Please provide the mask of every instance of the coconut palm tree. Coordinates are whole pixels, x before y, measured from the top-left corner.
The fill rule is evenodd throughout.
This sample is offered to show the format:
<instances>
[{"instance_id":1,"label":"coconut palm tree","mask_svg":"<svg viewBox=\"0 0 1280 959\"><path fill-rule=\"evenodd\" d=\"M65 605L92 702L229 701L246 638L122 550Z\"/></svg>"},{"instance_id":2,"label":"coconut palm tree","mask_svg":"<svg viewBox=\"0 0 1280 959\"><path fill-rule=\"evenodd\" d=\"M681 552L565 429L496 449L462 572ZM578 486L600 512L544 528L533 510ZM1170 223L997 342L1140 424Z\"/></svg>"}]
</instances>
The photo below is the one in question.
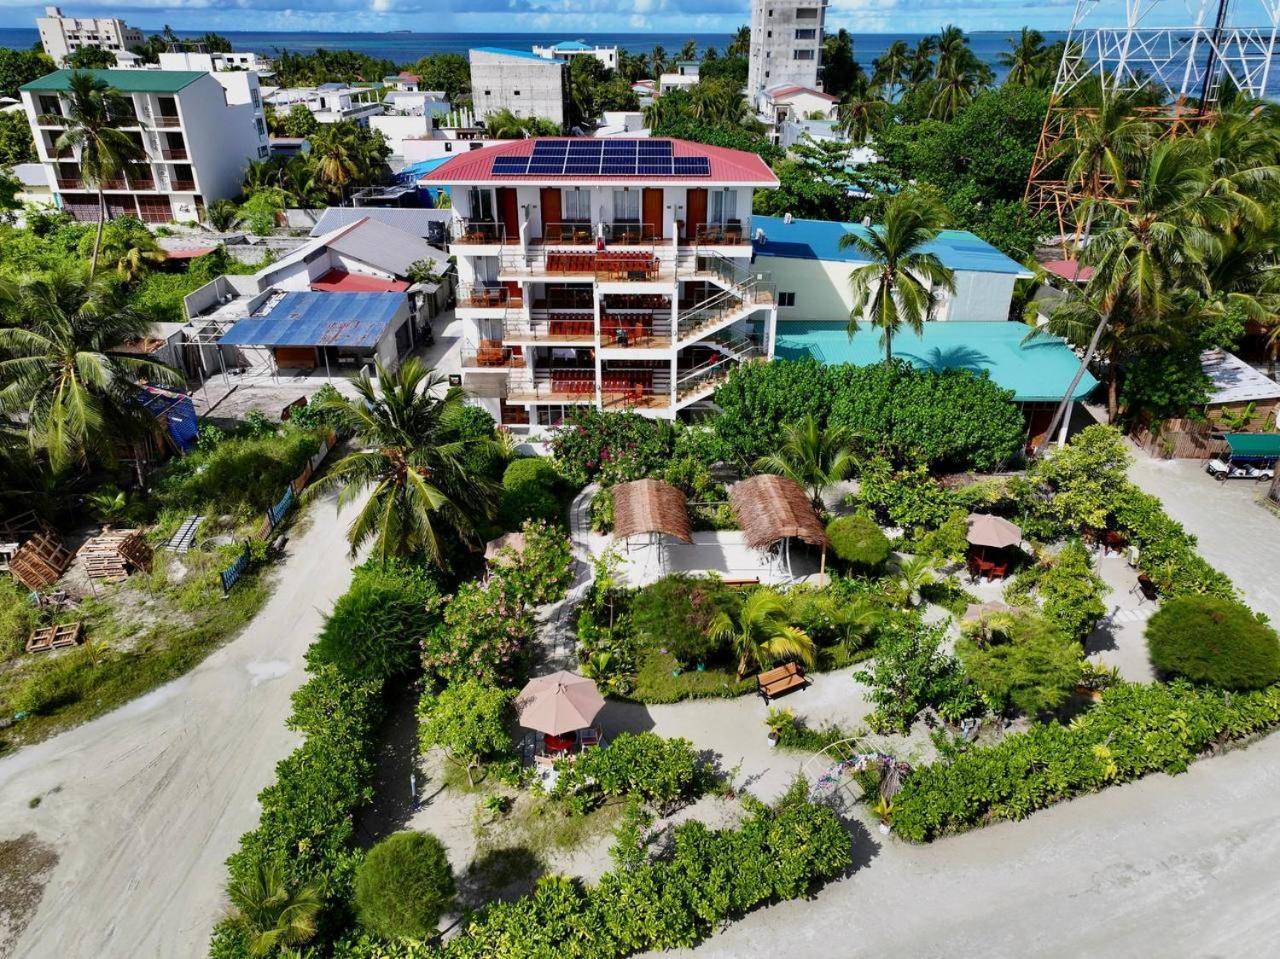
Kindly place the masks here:
<instances>
[{"instance_id":1,"label":"coconut palm tree","mask_svg":"<svg viewBox=\"0 0 1280 959\"><path fill-rule=\"evenodd\" d=\"M446 388L447 378L410 357L394 373L379 364L377 385L364 373L355 385L360 399L334 398L328 405L365 448L347 455L307 491L308 498L333 488L340 489L338 507L357 499L372 485L372 493L351 524L347 536L353 554L371 539L374 556L381 560L424 552L438 565L445 565L447 548L452 542L477 543L480 521L493 515L497 490L492 482L468 470L466 453L481 446L494 447L493 441L459 439L465 397L461 387Z\"/></svg>"},{"instance_id":2,"label":"coconut palm tree","mask_svg":"<svg viewBox=\"0 0 1280 959\"><path fill-rule=\"evenodd\" d=\"M683 43L677 60L686 61L691 61L697 58L697 42L692 39L688 39Z\"/></svg>"},{"instance_id":3,"label":"coconut palm tree","mask_svg":"<svg viewBox=\"0 0 1280 959\"><path fill-rule=\"evenodd\" d=\"M935 581L935 567L932 558L924 555L916 555L903 560L898 565L898 581L905 589L907 604L913 606L918 605L920 601L920 591Z\"/></svg>"},{"instance_id":4,"label":"coconut palm tree","mask_svg":"<svg viewBox=\"0 0 1280 959\"><path fill-rule=\"evenodd\" d=\"M656 80L666 71L668 60L666 52L662 45L655 45L650 55L650 62L652 74L652 78Z\"/></svg>"},{"instance_id":5,"label":"coconut palm tree","mask_svg":"<svg viewBox=\"0 0 1280 959\"><path fill-rule=\"evenodd\" d=\"M820 511L825 509L822 496L828 488L848 477L857 462L853 450L855 438L853 431L843 426L822 427L810 413L801 422L786 424L783 429L782 442L777 450L756 460L753 466L757 471L785 476L800 484L809 494L815 508Z\"/></svg>"},{"instance_id":6,"label":"coconut palm tree","mask_svg":"<svg viewBox=\"0 0 1280 959\"><path fill-rule=\"evenodd\" d=\"M840 641L849 653L865 646L870 636L885 622L885 613L882 607L865 595L859 594L842 603L836 604L833 610L833 624L840 634Z\"/></svg>"},{"instance_id":7,"label":"coconut palm tree","mask_svg":"<svg viewBox=\"0 0 1280 959\"><path fill-rule=\"evenodd\" d=\"M19 282L0 281L0 311L23 317L23 327L0 328L0 412L25 417L31 447L44 451L55 474L71 466L88 466L92 460L114 462L119 441L137 439L154 429L154 422L135 398L140 379L171 386L182 386L182 378L169 367L146 358L120 355L107 352L149 333L151 322L121 303L119 292L103 278L91 279L79 269L25 275Z\"/></svg>"},{"instance_id":8,"label":"coconut palm tree","mask_svg":"<svg viewBox=\"0 0 1280 959\"><path fill-rule=\"evenodd\" d=\"M54 144L55 154L73 150L78 154L80 173L85 183L96 190L99 203L99 218L89 273L90 280L96 271L99 251L107 213L104 190L104 183L123 178L131 163L143 161L144 155L141 146L129 135L118 128L124 123L137 120L131 102L102 80L89 73L77 71L71 74L66 95L67 115L41 116L41 122L65 128Z\"/></svg>"},{"instance_id":9,"label":"coconut palm tree","mask_svg":"<svg viewBox=\"0 0 1280 959\"><path fill-rule=\"evenodd\" d=\"M934 71L933 55L936 49L936 43L935 38L926 36L919 39L916 46L911 54L908 78L910 86L917 87L929 80L932 76Z\"/></svg>"},{"instance_id":10,"label":"coconut palm tree","mask_svg":"<svg viewBox=\"0 0 1280 959\"><path fill-rule=\"evenodd\" d=\"M232 200L223 198L213 202L207 207L206 218L209 225L215 232L229 232L235 229L242 221L238 206Z\"/></svg>"},{"instance_id":11,"label":"coconut palm tree","mask_svg":"<svg viewBox=\"0 0 1280 959\"><path fill-rule=\"evenodd\" d=\"M360 148L349 130L342 128L340 124L328 124L310 138L312 150L308 157L314 181L330 193L337 195L340 201L344 199L347 186L358 178L362 171L362 159Z\"/></svg>"},{"instance_id":12,"label":"coconut palm tree","mask_svg":"<svg viewBox=\"0 0 1280 959\"><path fill-rule=\"evenodd\" d=\"M971 103L981 84L980 75L958 55L939 60L938 73L933 83L933 96L930 104L929 117L949 122Z\"/></svg>"},{"instance_id":13,"label":"coconut palm tree","mask_svg":"<svg viewBox=\"0 0 1280 959\"><path fill-rule=\"evenodd\" d=\"M840 238L840 249L852 248L870 261L850 271L849 281L854 303L848 326L850 338L857 332L859 321L866 317L880 330L886 363L892 363L892 338L904 324L918 334L937 309L942 291L954 292L954 273L926 248L940 233L945 221L945 211L934 201L914 191L904 191L887 200L883 224L864 231L849 232Z\"/></svg>"},{"instance_id":14,"label":"coconut palm tree","mask_svg":"<svg viewBox=\"0 0 1280 959\"><path fill-rule=\"evenodd\" d=\"M841 100L837 108L839 127L854 144L864 144L884 128L892 114L892 106L882 97L880 88L867 82L865 76L860 76Z\"/></svg>"},{"instance_id":15,"label":"coconut palm tree","mask_svg":"<svg viewBox=\"0 0 1280 959\"><path fill-rule=\"evenodd\" d=\"M810 668L814 663L815 643L804 631L789 623L787 602L777 592L761 587L748 595L735 614L721 611L711 623L710 636L714 641L730 643L738 659L737 677L740 681L750 668L764 669L784 660L798 660Z\"/></svg>"},{"instance_id":16,"label":"coconut palm tree","mask_svg":"<svg viewBox=\"0 0 1280 959\"><path fill-rule=\"evenodd\" d=\"M743 25L736 30L725 50L725 57L749 57L751 40L751 29L749 25Z\"/></svg>"},{"instance_id":17,"label":"coconut palm tree","mask_svg":"<svg viewBox=\"0 0 1280 959\"><path fill-rule=\"evenodd\" d=\"M997 55L999 62L1010 70L1004 82L1015 85L1030 85L1036 81L1047 56L1043 35L1037 30L1023 27L1017 40L1007 40L1010 49Z\"/></svg>"},{"instance_id":18,"label":"coconut palm tree","mask_svg":"<svg viewBox=\"0 0 1280 959\"><path fill-rule=\"evenodd\" d=\"M236 911L236 920L248 934L250 955L257 957L270 955L280 948L304 944L316 934L318 915L323 905L323 898L318 887L310 883L294 888L289 888L279 863L259 861L253 870L234 879L228 886L228 894Z\"/></svg>"},{"instance_id":19,"label":"coconut palm tree","mask_svg":"<svg viewBox=\"0 0 1280 959\"><path fill-rule=\"evenodd\" d=\"M902 91L911 72L911 54L904 40L894 40L882 56L873 61L872 85L898 92Z\"/></svg>"}]
</instances>

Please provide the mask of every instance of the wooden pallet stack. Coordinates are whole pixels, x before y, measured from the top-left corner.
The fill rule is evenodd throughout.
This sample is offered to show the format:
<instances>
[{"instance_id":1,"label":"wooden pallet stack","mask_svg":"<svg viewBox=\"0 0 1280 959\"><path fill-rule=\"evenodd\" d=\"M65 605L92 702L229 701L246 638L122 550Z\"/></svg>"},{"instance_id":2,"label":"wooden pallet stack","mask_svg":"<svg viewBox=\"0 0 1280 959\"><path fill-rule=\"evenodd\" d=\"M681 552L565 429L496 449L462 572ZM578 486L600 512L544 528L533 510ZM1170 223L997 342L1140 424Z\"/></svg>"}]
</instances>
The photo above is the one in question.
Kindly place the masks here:
<instances>
[{"instance_id":1,"label":"wooden pallet stack","mask_svg":"<svg viewBox=\"0 0 1280 959\"><path fill-rule=\"evenodd\" d=\"M83 560L86 573L90 579L117 582L125 580L133 569L150 570L152 555L151 547L146 543L141 530L104 530L101 534L86 541L77 555Z\"/></svg>"},{"instance_id":2,"label":"wooden pallet stack","mask_svg":"<svg viewBox=\"0 0 1280 959\"><path fill-rule=\"evenodd\" d=\"M63 544L61 538L51 530L46 529L30 535L10 558L8 564L10 574L27 588L34 591L48 588L56 582L71 564L72 554Z\"/></svg>"},{"instance_id":3,"label":"wooden pallet stack","mask_svg":"<svg viewBox=\"0 0 1280 959\"><path fill-rule=\"evenodd\" d=\"M25 646L27 653L40 652L75 647L84 641L82 623L72 623L36 628L30 635Z\"/></svg>"}]
</instances>

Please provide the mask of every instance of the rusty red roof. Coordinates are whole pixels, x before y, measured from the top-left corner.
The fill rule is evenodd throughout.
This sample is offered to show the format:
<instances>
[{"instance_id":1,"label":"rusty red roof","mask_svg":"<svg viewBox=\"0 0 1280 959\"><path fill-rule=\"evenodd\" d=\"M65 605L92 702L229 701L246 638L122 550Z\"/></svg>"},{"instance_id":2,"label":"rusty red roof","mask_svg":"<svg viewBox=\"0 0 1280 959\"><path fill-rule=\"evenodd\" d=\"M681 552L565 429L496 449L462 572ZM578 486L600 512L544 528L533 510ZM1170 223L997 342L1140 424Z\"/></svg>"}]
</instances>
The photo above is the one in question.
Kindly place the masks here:
<instances>
[{"instance_id":1,"label":"rusty red roof","mask_svg":"<svg viewBox=\"0 0 1280 959\"><path fill-rule=\"evenodd\" d=\"M776 187L779 181L767 164L755 153L675 139L670 140L673 157L704 157L709 161L710 175L697 177L685 175L619 175L615 174L531 175L494 175L491 169L496 158L532 156L535 143L567 138L548 138L522 139L459 154L419 179L418 183L469 184L477 183L600 182L652 182L702 184L736 184L769 187Z\"/></svg>"},{"instance_id":2,"label":"rusty red roof","mask_svg":"<svg viewBox=\"0 0 1280 959\"><path fill-rule=\"evenodd\" d=\"M1043 261L1040 265L1047 271L1069 281L1076 282L1086 282L1092 278L1094 271L1092 266L1082 264L1077 261L1067 260L1054 260L1052 261Z\"/></svg>"},{"instance_id":3,"label":"rusty red roof","mask_svg":"<svg viewBox=\"0 0 1280 959\"><path fill-rule=\"evenodd\" d=\"M833 102L837 102L838 98L827 93L799 85L792 84L766 89L766 95L775 100L782 99L804 93Z\"/></svg>"},{"instance_id":4,"label":"rusty red roof","mask_svg":"<svg viewBox=\"0 0 1280 959\"><path fill-rule=\"evenodd\" d=\"M352 273L339 269L332 269L310 283L312 291L339 293L362 292L405 292L409 287L409 283L356 273Z\"/></svg>"}]
</instances>

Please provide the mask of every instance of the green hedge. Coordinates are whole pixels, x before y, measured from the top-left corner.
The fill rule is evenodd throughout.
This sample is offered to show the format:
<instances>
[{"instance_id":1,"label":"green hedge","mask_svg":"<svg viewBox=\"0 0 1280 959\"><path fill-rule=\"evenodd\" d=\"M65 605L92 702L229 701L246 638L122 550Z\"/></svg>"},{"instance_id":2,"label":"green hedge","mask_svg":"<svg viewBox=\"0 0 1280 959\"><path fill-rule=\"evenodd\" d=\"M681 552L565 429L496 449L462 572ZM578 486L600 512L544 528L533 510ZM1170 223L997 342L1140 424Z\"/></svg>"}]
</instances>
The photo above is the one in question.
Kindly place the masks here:
<instances>
[{"instance_id":1,"label":"green hedge","mask_svg":"<svg viewBox=\"0 0 1280 959\"><path fill-rule=\"evenodd\" d=\"M696 799L707 784L702 765L692 742L682 738L666 739L651 732L621 733L608 744L608 748L588 750L571 762L558 763L558 776L552 795L558 798L572 796L589 805L604 797L637 797L661 809L669 808L684 800Z\"/></svg>"},{"instance_id":2,"label":"green hedge","mask_svg":"<svg viewBox=\"0 0 1280 959\"><path fill-rule=\"evenodd\" d=\"M912 771L892 803L892 823L897 833L918 843L1004 819L1018 819L1061 800L1154 773L1180 774L1211 745L1260 732L1280 722L1280 685L1249 693L1226 694L1179 682L1168 685L1121 684L1107 691L1102 702L1068 725L1039 725L994 745L965 752L948 764L938 763Z\"/></svg>"},{"instance_id":3,"label":"green hedge","mask_svg":"<svg viewBox=\"0 0 1280 959\"><path fill-rule=\"evenodd\" d=\"M691 947L712 934L722 924L764 904L806 896L822 883L843 873L851 863L851 841L832 810L807 800L808 786L800 781L773 807L749 801L750 813L737 829L715 831L694 820L674 829L671 856L659 861L630 862L605 874L594 887L559 876L541 879L532 893L516 901L493 903L476 913L460 934L437 949L412 940L389 943L368 937L339 943L334 959L544 959L619 959L639 952Z\"/></svg>"},{"instance_id":4,"label":"green hedge","mask_svg":"<svg viewBox=\"0 0 1280 959\"><path fill-rule=\"evenodd\" d=\"M1221 689L1258 689L1280 681L1280 645L1276 631L1241 603L1209 595L1178 596L1164 603L1148 622L1146 632L1151 660L1159 669L1194 682L1205 683Z\"/></svg>"},{"instance_id":5,"label":"green hedge","mask_svg":"<svg viewBox=\"0 0 1280 959\"><path fill-rule=\"evenodd\" d=\"M1114 507L1114 514L1118 525L1139 548L1139 568L1151 578L1160 592L1166 597L1198 593L1218 596L1225 599L1237 599L1237 592L1229 577L1214 568L1196 552L1197 539L1165 513L1159 499L1142 491L1132 484L1126 484L1118 493Z\"/></svg>"}]
</instances>

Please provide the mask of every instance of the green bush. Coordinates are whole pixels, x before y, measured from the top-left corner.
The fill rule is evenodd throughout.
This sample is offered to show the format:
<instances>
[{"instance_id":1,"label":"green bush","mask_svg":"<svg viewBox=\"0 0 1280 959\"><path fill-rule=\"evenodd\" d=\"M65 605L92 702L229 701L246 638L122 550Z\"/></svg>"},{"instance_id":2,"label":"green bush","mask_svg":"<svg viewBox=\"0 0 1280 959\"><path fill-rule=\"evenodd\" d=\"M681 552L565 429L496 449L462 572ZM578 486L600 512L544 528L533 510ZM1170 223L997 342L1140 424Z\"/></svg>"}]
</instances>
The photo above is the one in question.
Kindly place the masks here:
<instances>
[{"instance_id":1,"label":"green bush","mask_svg":"<svg viewBox=\"0 0 1280 959\"><path fill-rule=\"evenodd\" d=\"M501 577L514 597L529 606L534 607L556 602L564 598L573 579L574 563L571 544L562 527L549 525L542 521L526 521L520 529L525 538L524 551L510 563L505 558L497 565L490 564L494 575Z\"/></svg>"},{"instance_id":2,"label":"green bush","mask_svg":"<svg viewBox=\"0 0 1280 959\"><path fill-rule=\"evenodd\" d=\"M676 429L670 422L648 418L632 412L605 412L582 406L573 409L562 426L552 432L550 445L557 463L565 479L574 486L581 486L596 478L607 488L620 482L643 478L660 473L670 461Z\"/></svg>"},{"instance_id":3,"label":"green bush","mask_svg":"<svg viewBox=\"0 0 1280 959\"><path fill-rule=\"evenodd\" d=\"M11 578L7 576L0 580L0 658L11 658L23 653L28 635L40 622L39 612L30 599L28 593Z\"/></svg>"},{"instance_id":4,"label":"green bush","mask_svg":"<svg viewBox=\"0 0 1280 959\"><path fill-rule=\"evenodd\" d=\"M207 452L200 452L171 461L156 488L161 501L167 505L193 507L229 512L240 510L262 511L279 500L286 486L296 478L321 445L318 433L294 428L286 428L269 435L249 438L233 437L218 443Z\"/></svg>"},{"instance_id":5,"label":"green bush","mask_svg":"<svg viewBox=\"0 0 1280 959\"><path fill-rule=\"evenodd\" d=\"M462 463L468 473L485 477L496 481L501 478L507 460L502 448L497 442L496 424L492 416L483 408L472 405L466 405L457 421L457 433L460 440L466 441L485 440L494 442L487 444L468 443L461 457Z\"/></svg>"},{"instance_id":6,"label":"green bush","mask_svg":"<svg viewBox=\"0 0 1280 959\"><path fill-rule=\"evenodd\" d=\"M557 765L559 773L552 795L557 798L574 796L590 805L604 797L635 797L655 806L661 811L667 811L677 804L695 800L707 786L708 778L692 742L682 738L665 739L651 732L620 733L605 748L588 750L576 757L572 763L563 761Z\"/></svg>"},{"instance_id":7,"label":"green bush","mask_svg":"<svg viewBox=\"0 0 1280 959\"><path fill-rule=\"evenodd\" d=\"M1000 711L1012 708L1032 717L1060 706L1081 678L1085 666L1080 643L1067 637L1043 617L1032 612L1011 616L1007 627L984 640L975 635L964 635L955 645L966 674L980 690L993 708Z\"/></svg>"},{"instance_id":8,"label":"green bush","mask_svg":"<svg viewBox=\"0 0 1280 959\"><path fill-rule=\"evenodd\" d=\"M864 464L861 472L859 489L853 501L872 511L877 518L892 526L916 533L938 530L952 518L955 511L954 496L931 476L925 467L896 471L887 459L876 457Z\"/></svg>"},{"instance_id":9,"label":"green bush","mask_svg":"<svg viewBox=\"0 0 1280 959\"><path fill-rule=\"evenodd\" d=\"M712 422L713 427L722 444L742 462L752 462L760 456L775 451L782 426L812 415L820 423L825 423L830 412L833 388L831 368L807 357L799 360L778 360L765 364L742 364L732 370L728 379L715 391L714 400L722 412Z\"/></svg>"},{"instance_id":10,"label":"green bush","mask_svg":"<svg viewBox=\"0 0 1280 959\"><path fill-rule=\"evenodd\" d=\"M505 529L515 530L528 520L556 521L561 515L560 503L556 493L559 476L553 464L542 456L514 460L506 467L502 480L503 489L499 510L499 520Z\"/></svg>"},{"instance_id":11,"label":"green bush","mask_svg":"<svg viewBox=\"0 0 1280 959\"><path fill-rule=\"evenodd\" d=\"M721 651L720 645L709 637L711 623L721 611L731 612L738 606L738 594L715 578L695 576L674 572L639 590L632 598L631 617L637 634L646 645L667 649L680 662L687 665L698 663Z\"/></svg>"},{"instance_id":12,"label":"green bush","mask_svg":"<svg viewBox=\"0 0 1280 959\"><path fill-rule=\"evenodd\" d=\"M524 959L568 955L581 959L621 959L636 953L693 947L728 921L762 905L809 895L818 885L843 873L851 864L851 841L831 809L808 800L808 785L800 780L772 807L747 799L748 815L736 829L714 830L695 820L672 829L670 857L638 862L635 850L618 850L621 863L592 887L560 876L542 878L531 893L514 902L493 902L472 916L461 931L436 952L421 944L405 943L389 948L369 937L340 943L334 959L425 959L430 954L446 959Z\"/></svg>"},{"instance_id":13,"label":"green bush","mask_svg":"<svg viewBox=\"0 0 1280 959\"><path fill-rule=\"evenodd\" d=\"M419 703L420 745L425 750L436 746L444 749L450 759L465 769L470 783L472 770L484 759L494 757L510 751L512 746L510 728L515 691L486 685L469 680L449 685L436 696L424 695Z\"/></svg>"},{"instance_id":14,"label":"green bush","mask_svg":"<svg viewBox=\"0 0 1280 959\"><path fill-rule=\"evenodd\" d=\"M1259 619L1244 604L1210 595L1187 596L1167 600L1148 622L1146 632L1151 660L1159 668L1176 676L1228 690L1257 689L1280 680L1280 641L1275 630Z\"/></svg>"},{"instance_id":15,"label":"green bush","mask_svg":"<svg viewBox=\"0 0 1280 959\"><path fill-rule=\"evenodd\" d=\"M907 732L921 711L930 706L947 721L954 721L980 710L980 701L975 689L965 676L956 657L941 650L946 628L941 625L926 625L918 621L908 623L891 623L881 630L875 646L875 661L871 668L855 672L853 678L870 686L869 698L876 708L866 719L873 730L884 732Z\"/></svg>"},{"instance_id":16,"label":"green bush","mask_svg":"<svg viewBox=\"0 0 1280 959\"><path fill-rule=\"evenodd\" d=\"M439 620L437 609L440 594L429 571L406 561L393 561L384 565L371 560L356 570L350 588L339 598L308 654L308 663L332 663L351 678L381 680L414 667L421 641Z\"/></svg>"},{"instance_id":17,"label":"green bush","mask_svg":"<svg viewBox=\"0 0 1280 959\"><path fill-rule=\"evenodd\" d=\"M1038 597L1044 615L1063 636L1081 642L1089 636L1106 612L1106 606L1103 599L1107 592L1107 585L1094 571L1088 551L1078 539L1065 545L1057 554L1038 565L1018 573L1006 589L1006 598L1015 603L1021 598Z\"/></svg>"},{"instance_id":18,"label":"green bush","mask_svg":"<svg viewBox=\"0 0 1280 959\"><path fill-rule=\"evenodd\" d=\"M892 822L895 830L906 839L920 842L1005 819L1019 819L1059 801L1156 772L1182 773L1206 748L1256 733L1280 723L1280 687L1273 686L1254 692L1230 694L1177 682L1167 685L1119 684L1106 692L1102 701L1068 725L1038 724L1026 732L1010 735L995 746L971 748L951 761L914 769L893 801Z\"/></svg>"},{"instance_id":19,"label":"green bush","mask_svg":"<svg viewBox=\"0 0 1280 959\"><path fill-rule=\"evenodd\" d=\"M852 515L835 518L827 525L827 534L830 539L833 553L841 560L851 565L867 571L876 571L883 567L890 554L890 544L888 539L872 518L861 515Z\"/></svg>"},{"instance_id":20,"label":"green bush","mask_svg":"<svg viewBox=\"0 0 1280 959\"><path fill-rule=\"evenodd\" d=\"M441 916L450 906L456 891L453 872L443 845L435 836L423 832L403 831L387 837L375 845L357 869L354 884L354 901L360 924L376 934L389 938L426 938L434 934Z\"/></svg>"},{"instance_id":21,"label":"green bush","mask_svg":"<svg viewBox=\"0 0 1280 959\"><path fill-rule=\"evenodd\" d=\"M514 684L527 672L528 645L534 634L534 619L527 605L515 596L500 575L491 577L487 583L469 582L462 584L452 597L441 600L442 619L425 637L422 647L422 662L429 683L441 687L451 683L474 679L491 686Z\"/></svg>"}]
</instances>

